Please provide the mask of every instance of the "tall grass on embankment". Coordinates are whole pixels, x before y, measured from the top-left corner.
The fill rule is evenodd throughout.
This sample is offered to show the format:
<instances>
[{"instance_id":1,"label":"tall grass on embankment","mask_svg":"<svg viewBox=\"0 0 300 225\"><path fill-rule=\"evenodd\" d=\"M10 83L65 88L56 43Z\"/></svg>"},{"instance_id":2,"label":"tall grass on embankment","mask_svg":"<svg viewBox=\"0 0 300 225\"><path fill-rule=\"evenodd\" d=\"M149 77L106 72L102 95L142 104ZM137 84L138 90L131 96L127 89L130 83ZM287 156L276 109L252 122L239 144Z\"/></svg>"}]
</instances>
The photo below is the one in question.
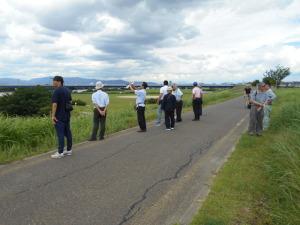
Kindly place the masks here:
<instances>
[{"instance_id":1,"label":"tall grass on embankment","mask_svg":"<svg viewBox=\"0 0 300 225\"><path fill-rule=\"evenodd\" d=\"M300 225L300 103L299 99L300 93L300 89L281 89L277 91L278 99L273 106L271 121L271 125L268 131L264 132L263 137L254 137L244 134L241 138L234 152L215 179L210 193L199 212L194 218L192 225L233 225L237 224L270 225Z\"/></svg>"},{"instance_id":2,"label":"tall grass on embankment","mask_svg":"<svg viewBox=\"0 0 300 225\"><path fill-rule=\"evenodd\" d=\"M56 147L56 136L55 131L49 117L33 117L29 118L21 117L7 117L3 115L0 115L0 163L5 163L41 153L46 152ZM136 113L133 108L135 99L127 100L121 100L115 95L111 95L111 102L109 109L107 120L107 130L106 134L109 134L132 127L137 126ZM78 143L88 139L92 128L92 110L91 105L87 106L76 106L74 111L72 112L71 127L72 130L74 143ZM230 99L242 95L242 88L234 88L234 89L218 91L205 95L204 104L207 105L212 104ZM157 105L147 105L146 116L147 121L153 120L156 116ZM191 109L191 90L186 90L184 95L185 109ZM90 95L83 95L77 94L76 99L86 100L90 101Z\"/></svg>"}]
</instances>

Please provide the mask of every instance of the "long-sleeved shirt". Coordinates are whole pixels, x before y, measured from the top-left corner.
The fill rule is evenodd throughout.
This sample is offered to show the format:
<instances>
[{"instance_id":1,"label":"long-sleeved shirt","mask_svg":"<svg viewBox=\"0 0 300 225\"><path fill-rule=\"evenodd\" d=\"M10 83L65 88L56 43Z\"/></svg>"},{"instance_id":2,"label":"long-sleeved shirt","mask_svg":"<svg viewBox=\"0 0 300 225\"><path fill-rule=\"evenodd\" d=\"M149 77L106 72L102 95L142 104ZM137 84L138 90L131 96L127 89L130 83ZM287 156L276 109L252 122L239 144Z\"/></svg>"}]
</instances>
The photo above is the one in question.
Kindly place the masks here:
<instances>
[{"instance_id":1,"label":"long-sleeved shirt","mask_svg":"<svg viewBox=\"0 0 300 225\"><path fill-rule=\"evenodd\" d=\"M166 95L165 95L163 99L161 108L165 111L174 111L176 107L176 98L173 94L169 93Z\"/></svg>"}]
</instances>

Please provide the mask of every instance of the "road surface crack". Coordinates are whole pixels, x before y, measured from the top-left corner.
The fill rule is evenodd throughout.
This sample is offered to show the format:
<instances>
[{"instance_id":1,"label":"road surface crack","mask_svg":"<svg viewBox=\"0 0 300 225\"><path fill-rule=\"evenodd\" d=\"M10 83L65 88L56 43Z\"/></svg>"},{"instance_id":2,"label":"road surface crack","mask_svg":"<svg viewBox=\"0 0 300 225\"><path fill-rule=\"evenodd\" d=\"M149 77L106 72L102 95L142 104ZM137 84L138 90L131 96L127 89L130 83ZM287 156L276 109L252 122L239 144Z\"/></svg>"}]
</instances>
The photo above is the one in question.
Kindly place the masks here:
<instances>
[{"instance_id":1,"label":"road surface crack","mask_svg":"<svg viewBox=\"0 0 300 225\"><path fill-rule=\"evenodd\" d=\"M147 199L149 192L153 189L158 185L162 183L167 182L174 180L178 178L180 173L191 164L193 160L196 155L200 155L204 153L211 147L215 140L215 139L200 145L202 146L197 150L189 154L188 160L177 169L174 175L170 177L164 178L156 182L146 189L140 199L133 203L129 208L122 218L122 221L117 225L122 225L126 223L130 220L139 212L141 208L139 205Z\"/></svg>"}]
</instances>

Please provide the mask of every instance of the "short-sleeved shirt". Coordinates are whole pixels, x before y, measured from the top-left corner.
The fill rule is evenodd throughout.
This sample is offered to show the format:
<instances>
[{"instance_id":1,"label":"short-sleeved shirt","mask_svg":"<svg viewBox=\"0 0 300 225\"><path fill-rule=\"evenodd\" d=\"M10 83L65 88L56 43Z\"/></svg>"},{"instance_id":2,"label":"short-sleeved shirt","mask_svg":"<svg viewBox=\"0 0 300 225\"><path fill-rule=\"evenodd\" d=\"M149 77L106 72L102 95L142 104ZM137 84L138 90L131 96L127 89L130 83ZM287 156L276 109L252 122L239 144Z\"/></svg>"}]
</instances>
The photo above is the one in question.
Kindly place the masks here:
<instances>
[{"instance_id":1,"label":"short-sleeved shirt","mask_svg":"<svg viewBox=\"0 0 300 225\"><path fill-rule=\"evenodd\" d=\"M266 92L253 91L253 92L250 97L251 99L252 100L253 100L262 104L266 102L268 99L268 94L267 96Z\"/></svg>"},{"instance_id":2,"label":"short-sleeved shirt","mask_svg":"<svg viewBox=\"0 0 300 225\"><path fill-rule=\"evenodd\" d=\"M199 87L194 87L192 91L192 93L195 97L196 98L201 98L201 94L203 94L202 88L201 90Z\"/></svg>"},{"instance_id":3,"label":"short-sleeved shirt","mask_svg":"<svg viewBox=\"0 0 300 225\"><path fill-rule=\"evenodd\" d=\"M109 103L109 97L107 93L102 91L103 90L98 90L98 91L92 94L92 100L93 104L98 106L99 107L104 108L102 107L107 107Z\"/></svg>"},{"instance_id":4,"label":"short-sleeved shirt","mask_svg":"<svg viewBox=\"0 0 300 225\"><path fill-rule=\"evenodd\" d=\"M183 93L182 92L178 87L176 90L171 93L176 97L176 101L178 101L182 100Z\"/></svg>"},{"instance_id":5,"label":"short-sleeved shirt","mask_svg":"<svg viewBox=\"0 0 300 225\"><path fill-rule=\"evenodd\" d=\"M52 103L56 103L57 105L57 109L55 115L56 119L59 121L61 121L66 122L70 120L70 111L66 110L66 104L70 102L72 100L70 91L66 88L64 87L60 87L56 89L55 90L52 96Z\"/></svg>"},{"instance_id":6,"label":"short-sleeved shirt","mask_svg":"<svg viewBox=\"0 0 300 225\"><path fill-rule=\"evenodd\" d=\"M163 94L160 99L161 100L163 100L164 96L168 93L167 91L168 87L169 86L165 85L164 86L160 88L160 94Z\"/></svg>"},{"instance_id":7,"label":"short-sleeved shirt","mask_svg":"<svg viewBox=\"0 0 300 225\"><path fill-rule=\"evenodd\" d=\"M145 89L140 89L142 90L135 90L135 92L134 92L137 96L136 101L136 105L139 106L145 107L146 92Z\"/></svg>"},{"instance_id":8,"label":"short-sleeved shirt","mask_svg":"<svg viewBox=\"0 0 300 225\"><path fill-rule=\"evenodd\" d=\"M277 96L276 95L272 90L273 89L269 89L265 92L270 100L273 101L275 100Z\"/></svg>"}]
</instances>

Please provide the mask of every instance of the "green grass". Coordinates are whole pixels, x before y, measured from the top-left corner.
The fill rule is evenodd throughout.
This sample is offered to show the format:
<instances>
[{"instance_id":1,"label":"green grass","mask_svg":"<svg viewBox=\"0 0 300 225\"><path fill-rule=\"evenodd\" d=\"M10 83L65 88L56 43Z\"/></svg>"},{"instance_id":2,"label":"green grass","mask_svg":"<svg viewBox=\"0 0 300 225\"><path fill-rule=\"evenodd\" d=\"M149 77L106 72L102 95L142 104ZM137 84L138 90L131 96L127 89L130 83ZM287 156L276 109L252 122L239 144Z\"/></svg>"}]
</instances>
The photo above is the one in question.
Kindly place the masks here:
<instances>
[{"instance_id":1,"label":"green grass","mask_svg":"<svg viewBox=\"0 0 300 225\"><path fill-rule=\"evenodd\" d=\"M49 117L37 117L33 118L13 117L0 116L0 163L7 163L16 160L22 159L26 157L46 152L55 148L56 146L56 135L53 126L50 121ZM127 99L119 98L120 95L133 95L127 91L120 93L113 92L115 93L110 94L110 103L108 111L106 135L131 127L137 126L136 113L134 109L135 99ZM92 113L91 94L73 94L71 98L86 101L87 106L75 106L72 113L71 126L74 143L78 143L87 140L90 134L92 127ZM208 93L204 98L204 105L214 104L223 101L242 95L242 88L238 87L230 90L221 90ZM156 118L157 104L152 104L146 106L146 118L148 122ZM184 90L184 110L186 111L191 110L191 90ZM158 90L149 90L147 95L158 95Z\"/></svg>"},{"instance_id":2,"label":"green grass","mask_svg":"<svg viewBox=\"0 0 300 225\"><path fill-rule=\"evenodd\" d=\"M300 89L282 89L277 91L278 99L273 107L270 129L264 133L263 137L252 137L244 134L237 145L236 149L228 161L215 179L210 193L199 212L194 218L191 225L211 225L250 224L261 225L265 224L284 225L296 225L300 224L300 141L299 137L300 133L300 102L298 98L300 95Z\"/></svg>"}]
</instances>

